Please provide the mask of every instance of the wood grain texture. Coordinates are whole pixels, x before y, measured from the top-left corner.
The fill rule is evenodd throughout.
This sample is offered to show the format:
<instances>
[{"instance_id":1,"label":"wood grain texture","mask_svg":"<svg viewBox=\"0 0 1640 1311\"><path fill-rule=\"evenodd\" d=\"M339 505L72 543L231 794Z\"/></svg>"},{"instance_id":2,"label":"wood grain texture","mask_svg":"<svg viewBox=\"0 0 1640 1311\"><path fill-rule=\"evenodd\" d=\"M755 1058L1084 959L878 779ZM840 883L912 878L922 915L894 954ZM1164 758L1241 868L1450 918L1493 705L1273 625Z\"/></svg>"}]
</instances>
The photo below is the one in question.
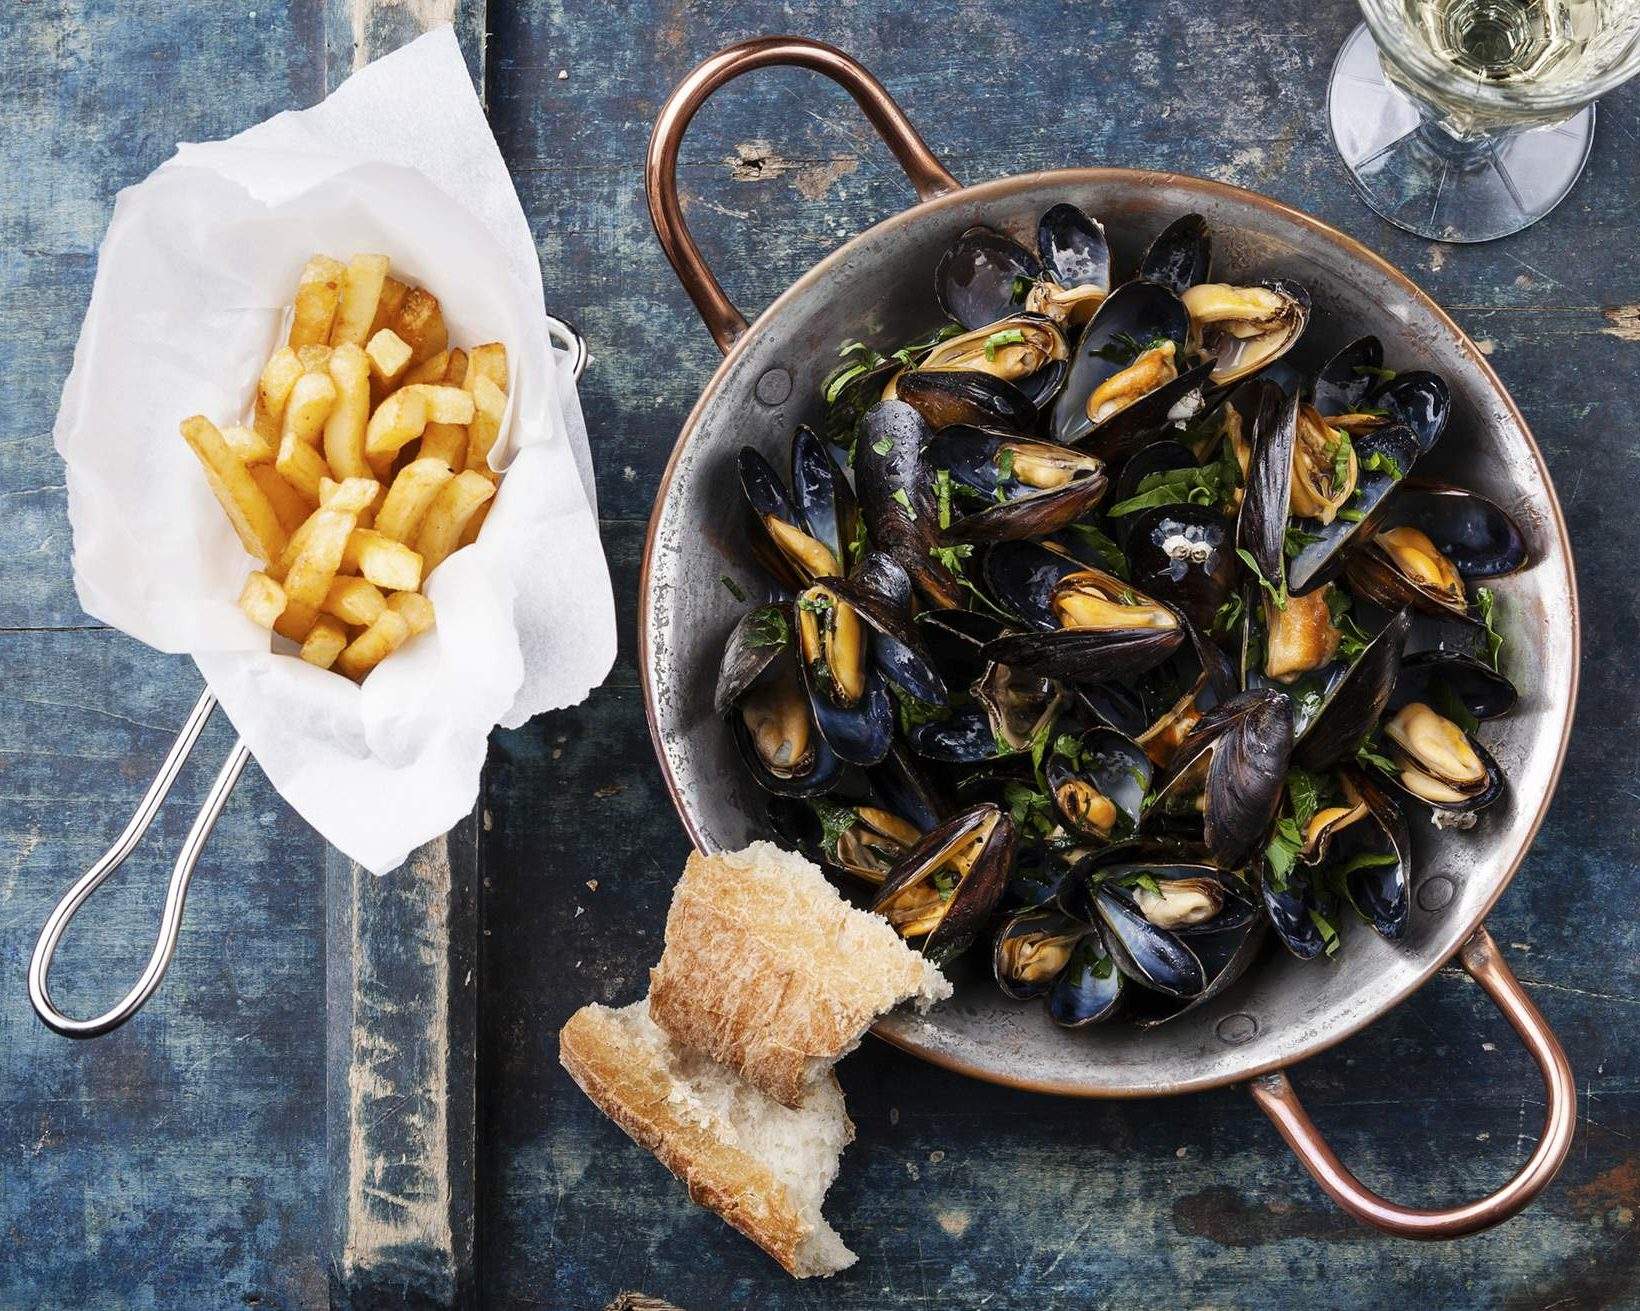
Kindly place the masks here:
<instances>
[{"instance_id":1,"label":"wood grain texture","mask_svg":"<svg viewBox=\"0 0 1640 1311\"><path fill-rule=\"evenodd\" d=\"M583 385L623 626L617 671L586 705L498 736L486 787L479 1061L479 1276L486 1306L596 1308L634 1287L684 1308L1104 1307L1597 1308L1640 1302L1640 1085L1640 933L1630 909L1640 852L1633 512L1636 442L1640 86L1607 98L1587 174L1556 214L1522 235L1484 248L1438 248L1388 228L1358 204L1324 134L1325 71L1357 13L1346 0L1108 5L802 0L779 6L495 0L489 20L488 103L542 253L549 305L588 332L595 358ZM976 1087L870 1042L841 1071L858 1130L829 1210L862 1263L825 1284L796 1285L714 1219L683 1206L672 1179L594 1112L552 1060L555 1028L584 1001L625 1002L641 993L685 846L651 758L632 656L632 618L643 521L670 444L717 358L649 233L640 166L652 116L678 77L721 44L776 27L832 39L867 59L960 179L1086 162L1163 166L1253 186L1338 225L1407 270L1484 343L1542 442L1570 518L1586 609L1583 711L1550 822L1489 923L1569 1049L1583 1095L1578 1137L1562 1177L1527 1215L1500 1231L1436 1249L1388 1242L1359 1230L1329 1206L1240 1093L1114 1106L1066 1102ZM0 453L0 810L0 979L19 980L44 911L134 802L198 689L187 667L85 625L71 591L61 478L48 434L114 192L158 164L176 137L215 137L321 95L331 61L351 62L318 0L212 7L157 0L141 12L85 0L30 0L8 7L0 64ZM249 770L212 841L168 986L133 1025L101 1043L69 1046L40 1028L18 988L0 988L0 1306L325 1306L323 846ZM1397 1012L1300 1071L1305 1101L1346 1159L1373 1186L1435 1203L1499 1185L1525 1156L1540 1116L1537 1079L1478 990L1448 971ZM685 202L708 257L750 313L826 252L909 199L898 171L841 93L817 79L784 70L745 80L702 112L684 148ZM212 768L207 748L143 850L67 940L60 975L72 1001L95 1000L99 976L127 977L145 949L122 926L158 906L158 883Z\"/></svg>"}]
</instances>

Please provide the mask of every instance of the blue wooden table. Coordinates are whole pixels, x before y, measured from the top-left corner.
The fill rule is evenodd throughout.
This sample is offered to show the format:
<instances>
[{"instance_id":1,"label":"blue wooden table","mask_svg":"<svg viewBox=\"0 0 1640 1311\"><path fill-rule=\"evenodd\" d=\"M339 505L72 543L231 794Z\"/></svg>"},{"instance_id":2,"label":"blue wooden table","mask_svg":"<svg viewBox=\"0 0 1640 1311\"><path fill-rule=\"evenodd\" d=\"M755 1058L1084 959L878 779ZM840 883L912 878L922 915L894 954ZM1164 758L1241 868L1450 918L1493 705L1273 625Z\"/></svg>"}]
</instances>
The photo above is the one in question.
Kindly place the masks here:
<instances>
[{"instance_id":1,"label":"blue wooden table","mask_svg":"<svg viewBox=\"0 0 1640 1311\"><path fill-rule=\"evenodd\" d=\"M696 1311L725 1307L1250 1306L1583 1308L1640 1305L1640 1089L1635 866L1640 859L1636 572L1640 389L1640 85L1604 102L1590 169L1561 209L1524 235L1479 249L1432 246L1389 229L1356 202L1324 131L1327 64L1357 16L1344 0L1105 5L798 0L783 6L492 2L482 63L492 122L540 243L549 307L580 324L596 357L583 386L624 630L617 670L585 705L495 737L481 801L476 1283L486 1305L594 1308L635 1287ZM1493 1233L1433 1248L1387 1241L1357 1228L1327 1203L1239 1092L1129 1105L1060 1101L971 1085L871 1042L840 1073L859 1129L828 1209L862 1261L835 1281L797 1285L710 1216L683 1205L677 1184L591 1109L554 1062L555 1030L585 1000L623 1003L642 992L684 843L651 758L631 645L638 556L652 492L678 426L718 359L652 240L640 182L647 128L668 90L700 57L735 39L777 28L828 38L872 64L956 175L967 180L1075 163L1156 166L1233 181L1308 210L1385 253L1431 292L1487 350L1542 442L1570 520L1586 614L1582 712L1559 795L1536 847L1489 923L1568 1048L1581 1088L1579 1134L1562 1177L1526 1216ZM121 824L199 690L193 668L89 622L73 598L62 472L48 435L114 195L167 157L175 140L213 138L321 96L352 63L354 6L340 1L11 0L0 32L0 654L0 1307L317 1307L327 1302L324 847L250 768L209 848L171 979L140 1018L109 1038L78 1046L47 1033L30 1014L21 984L32 941L51 902ZM1541 1116L1538 1079L1478 989L1446 970L1402 1009L1304 1068L1305 1099L1332 1142L1367 1181L1403 1200L1446 1201L1498 1186L1527 1154ZM686 144L683 177L695 231L741 305L760 306L824 252L909 200L899 173L838 90L807 75L783 70L743 81L703 112ZM88 1009L139 968L166 868L215 765L188 770L149 847L71 932L57 974L65 1001ZM454 11L454 0L416 0L397 19Z\"/></svg>"}]
</instances>

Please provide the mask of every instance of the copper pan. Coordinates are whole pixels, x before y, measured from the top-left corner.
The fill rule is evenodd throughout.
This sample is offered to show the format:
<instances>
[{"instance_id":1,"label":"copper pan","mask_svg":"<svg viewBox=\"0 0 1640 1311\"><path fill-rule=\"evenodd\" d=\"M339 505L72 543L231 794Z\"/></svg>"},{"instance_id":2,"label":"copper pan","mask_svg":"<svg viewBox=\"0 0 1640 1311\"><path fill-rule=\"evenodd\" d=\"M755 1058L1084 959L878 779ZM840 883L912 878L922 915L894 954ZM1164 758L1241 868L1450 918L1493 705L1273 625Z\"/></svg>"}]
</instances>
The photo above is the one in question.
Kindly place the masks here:
<instances>
[{"instance_id":1,"label":"copper pan","mask_svg":"<svg viewBox=\"0 0 1640 1311\"><path fill-rule=\"evenodd\" d=\"M1109 168L1066 169L961 186L942 166L880 83L849 56L814 41L774 36L745 42L714 55L687 77L663 108L651 139L646 178L651 214L664 250L725 357L682 429L661 481L649 527L640 587L639 652L649 725L672 799L694 843L703 850L739 847L758 834L761 805L710 705L718 653L741 607L719 580L726 573L750 582L754 573L741 531L733 455L747 441L781 459L795 424L818 417L816 386L841 339L896 340L928 327L933 266L954 234L978 221L1028 236L1048 205L1068 198L1106 223L1119 269L1131 269L1144 241L1174 216L1197 210L1212 224L1219 267L1237 278L1281 272L1308 285L1316 311L1303 347L1314 359L1365 329L1382 336L1388 357L1442 372L1455 392L1454 423L1430 460L1509 508L1527 530L1533 565L1499 586L1509 674L1522 690L1521 706L1487 740L1511 780L1510 793L1474 832L1452 835L1421 826L1413 924L1398 945L1356 932L1335 967L1272 959L1227 993L1180 1022L1145 1034L1120 1026L1072 1036L1050 1025L1039 1006L1019 1007L976 983L926 1017L897 1014L877 1025L878 1036L924 1059L964 1074L1024 1089L1094 1098L1156 1096L1244 1083L1313 1176L1351 1214L1396 1236L1439 1239L1476 1231L1513 1215L1547 1185L1567 1153L1576 1117L1573 1077L1560 1045L1481 923L1520 864L1554 792L1571 725L1578 670L1578 611L1572 561L1561 511L1541 455L1521 415L1475 345L1441 309L1403 275L1351 238L1271 199L1224 184L1165 173ZM1300 1105L1286 1069L1348 1036L1402 1002L1453 956L1504 1012L1537 1063L1546 1087L1547 1121L1533 1154L1513 1180L1486 1199L1447 1209L1408 1209L1372 1193L1340 1164ZM679 147L691 117L711 93L741 73L778 64L806 67L835 80L853 97L904 168L920 203L861 234L818 263L749 325L708 268L687 229L675 179Z\"/></svg>"}]
</instances>

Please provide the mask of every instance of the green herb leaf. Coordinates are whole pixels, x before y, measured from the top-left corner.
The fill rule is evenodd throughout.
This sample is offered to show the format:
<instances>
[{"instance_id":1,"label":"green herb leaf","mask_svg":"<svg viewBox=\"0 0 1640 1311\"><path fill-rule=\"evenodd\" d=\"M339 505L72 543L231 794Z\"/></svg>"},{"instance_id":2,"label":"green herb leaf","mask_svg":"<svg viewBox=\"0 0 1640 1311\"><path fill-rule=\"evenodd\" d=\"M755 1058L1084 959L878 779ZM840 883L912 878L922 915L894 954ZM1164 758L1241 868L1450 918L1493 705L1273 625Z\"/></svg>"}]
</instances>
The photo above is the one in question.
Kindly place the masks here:
<instances>
[{"instance_id":1,"label":"green herb leaf","mask_svg":"<svg viewBox=\"0 0 1640 1311\"><path fill-rule=\"evenodd\" d=\"M935 471L934 483L936 492L939 527L943 531L949 529L951 522L951 508L952 482L949 470L941 468Z\"/></svg>"},{"instance_id":2,"label":"green herb leaf","mask_svg":"<svg viewBox=\"0 0 1640 1311\"><path fill-rule=\"evenodd\" d=\"M1386 453L1381 451L1372 451L1363 459L1358 460L1361 466L1371 471L1384 473L1395 479L1399 479L1403 476L1403 472L1398 462Z\"/></svg>"},{"instance_id":3,"label":"green herb leaf","mask_svg":"<svg viewBox=\"0 0 1640 1311\"><path fill-rule=\"evenodd\" d=\"M833 608L833 603L829 596L803 594L797 600L797 606L801 610L818 615L823 615Z\"/></svg>"},{"instance_id":4,"label":"green herb leaf","mask_svg":"<svg viewBox=\"0 0 1640 1311\"><path fill-rule=\"evenodd\" d=\"M1031 279L1022 275L1017 275L1012 279L1011 290L1011 299L1016 302L1023 302L1029 294L1033 284Z\"/></svg>"},{"instance_id":5,"label":"green herb leaf","mask_svg":"<svg viewBox=\"0 0 1640 1311\"><path fill-rule=\"evenodd\" d=\"M1365 513L1358 509L1346 508L1338 511L1336 517L1341 520L1354 523L1360 522L1366 518Z\"/></svg>"},{"instance_id":6,"label":"green herb leaf","mask_svg":"<svg viewBox=\"0 0 1640 1311\"><path fill-rule=\"evenodd\" d=\"M1398 863L1399 857L1393 852L1378 852L1364 851L1358 853L1333 872L1333 878L1341 883L1351 875L1367 869L1387 867Z\"/></svg>"},{"instance_id":7,"label":"green herb leaf","mask_svg":"<svg viewBox=\"0 0 1640 1311\"><path fill-rule=\"evenodd\" d=\"M894 491L891 498L900 505L908 518L914 522L918 517L905 488L899 488Z\"/></svg>"},{"instance_id":8,"label":"green herb leaf","mask_svg":"<svg viewBox=\"0 0 1640 1311\"><path fill-rule=\"evenodd\" d=\"M1495 612L1496 600L1495 593L1489 588L1479 587L1474 590L1474 602L1479 617L1485 627L1489 662L1495 671L1500 671L1501 653L1504 639L1495 626Z\"/></svg>"},{"instance_id":9,"label":"green herb leaf","mask_svg":"<svg viewBox=\"0 0 1640 1311\"><path fill-rule=\"evenodd\" d=\"M1212 633L1217 636L1224 636L1229 634L1241 623L1245 608L1243 600L1239 592L1232 592L1215 612L1210 628Z\"/></svg>"},{"instance_id":10,"label":"green herb leaf","mask_svg":"<svg viewBox=\"0 0 1640 1311\"><path fill-rule=\"evenodd\" d=\"M1098 357L1115 364L1125 367L1131 364L1143 350L1141 343L1130 334L1119 332L1112 334L1107 342L1094 352Z\"/></svg>"},{"instance_id":11,"label":"green herb leaf","mask_svg":"<svg viewBox=\"0 0 1640 1311\"><path fill-rule=\"evenodd\" d=\"M1320 535L1306 531L1289 522L1284 534L1283 551L1286 559L1294 559L1308 546L1320 540Z\"/></svg>"},{"instance_id":12,"label":"green herb leaf","mask_svg":"<svg viewBox=\"0 0 1640 1311\"><path fill-rule=\"evenodd\" d=\"M775 605L766 605L752 612L749 618L746 631L748 644L755 647L785 647L790 641L790 629L783 606Z\"/></svg>"},{"instance_id":13,"label":"green herb leaf","mask_svg":"<svg viewBox=\"0 0 1640 1311\"><path fill-rule=\"evenodd\" d=\"M722 584L737 601L744 603L747 599L747 595L734 579L724 573L719 577Z\"/></svg>"},{"instance_id":14,"label":"green herb leaf","mask_svg":"<svg viewBox=\"0 0 1640 1311\"><path fill-rule=\"evenodd\" d=\"M1306 832L1315 815L1322 807L1322 801L1327 781L1321 776L1297 767L1291 767L1286 778L1286 791L1293 810L1295 826L1300 834Z\"/></svg>"},{"instance_id":15,"label":"green herb leaf","mask_svg":"<svg viewBox=\"0 0 1640 1311\"><path fill-rule=\"evenodd\" d=\"M1140 870L1127 875L1121 880L1122 886L1142 889L1158 896L1162 895L1161 887L1154 873L1148 870Z\"/></svg>"},{"instance_id":16,"label":"green herb leaf","mask_svg":"<svg viewBox=\"0 0 1640 1311\"><path fill-rule=\"evenodd\" d=\"M903 735L909 735L912 729L922 724L944 721L951 713L948 708L924 701L905 691L892 681L885 680L895 698L900 729Z\"/></svg>"},{"instance_id":17,"label":"green herb leaf","mask_svg":"<svg viewBox=\"0 0 1640 1311\"><path fill-rule=\"evenodd\" d=\"M1399 766L1391 759L1373 750L1370 742L1358 746L1355 757L1358 762L1392 777L1397 776L1400 772Z\"/></svg>"},{"instance_id":18,"label":"green herb leaf","mask_svg":"<svg viewBox=\"0 0 1640 1311\"><path fill-rule=\"evenodd\" d=\"M1140 481L1134 495L1110 508L1106 513L1111 517L1121 517L1152 507L1193 501L1199 504L1221 503L1235 486L1234 479L1221 461L1211 465L1161 471L1148 475Z\"/></svg>"},{"instance_id":19,"label":"green herb leaf","mask_svg":"<svg viewBox=\"0 0 1640 1311\"><path fill-rule=\"evenodd\" d=\"M893 443L892 439L885 437L872 443L872 448L874 452L880 456L887 456L893 448Z\"/></svg>"},{"instance_id":20,"label":"green herb leaf","mask_svg":"<svg viewBox=\"0 0 1640 1311\"><path fill-rule=\"evenodd\" d=\"M971 543L959 543L951 545L937 545L929 547L929 554L952 572L960 576L964 573L963 561L970 557L974 549Z\"/></svg>"},{"instance_id":21,"label":"green herb leaf","mask_svg":"<svg viewBox=\"0 0 1640 1311\"><path fill-rule=\"evenodd\" d=\"M822 851L829 858L836 861L839 841L859 820L858 812L853 808L829 803L822 799L811 799L809 803L820 822L822 831L821 844Z\"/></svg>"},{"instance_id":22,"label":"green herb leaf","mask_svg":"<svg viewBox=\"0 0 1640 1311\"><path fill-rule=\"evenodd\" d=\"M848 548L851 560L857 564L869 548L869 541L867 529L864 518L857 518L855 526L855 531Z\"/></svg>"},{"instance_id":23,"label":"green herb leaf","mask_svg":"<svg viewBox=\"0 0 1640 1311\"><path fill-rule=\"evenodd\" d=\"M1279 589L1264 576L1251 552L1245 548L1237 547L1237 554L1252 573L1262 588L1266 590L1278 608L1284 610L1287 602L1285 579Z\"/></svg>"},{"instance_id":24,"label":"green herb leaf","mask_svg":"<svg viewBox=\"0 0 1640 1311\"><path fill-rule=\"evenodd\" d=\"M1006 484L1013 481L1016 455L1012 447L1004 445L999 447L995 460L997 471L997 485L994 492L997 503L1005 503L1008 498Z\"/></svg>"},{"instance_id":25,"label":"green herb leaf","mask_svg":"<svg viewBox=\"0 0 1640 1311\"><path fill-rule=\"evenodd\" d=\"M1312 922L1322 936L1326 955L1332 957L1336 955L1340 944L1339 936L1336 928L1318 909L1311 907L1308 913Z\"/></svg>"},{"instance_id":26,"label":"green herb leaf","mask_svg":"<svg viewBox=\"0 0 1640 1311\"><path fill-rule=\"evenodd\" d=\"M1351 457L1353 450L1353 445L1348 434L1340 429L1331 429L1337 439L1332 451L1333 467L1333 484L1335 491L1346 486L1349 482Z\"/></svg>"},{"instance_id":27,"label":"green herb leaf","mask_svg":"<svg viewBox=\"0 0 1640 1311\"><path fill-rule=\"evenodd\" d=\"M1079 767L1081 755L1080 740L1072 734L1060 734L1054 739L1053 753L1069 760L1073 767Z\"/></svg>"},{"instance_id":28,"label":"green herb leaf","mask_svg":"<svg viewBox=\"0 0 1640 1311\"><path fill-rule=\"evenodd\" d=\"M991 333L984 341L984 350L987 361L994 361L998 349L1004 346L1024 343L1026 339L1022 329L1014 328Z\"/></svg>"},{"instance_id":29,"label":"green herb leaf","mask_svg":"<svg viewBox=\"0 0 1640 1311\"><path fill-rule=\"evenodd\" d=\"M1434 697L1438 709L1443 716L1458 726L1467 734L1474 734L1479 727L1479 722L1443 678L1436 683Z\"/></svg>"},{"instance_id":30,"label":"green herb leaf","mask_svg":"<svg viewBox=\"0 0 1640 1311\"><path fill-rule=\"evenodd\" d=\"M1383 367L1366 365L1359 365L1354 367L1354 372L1359 376L1365 377L1369 376L1374 377L1383 382L1388 382L1393 380L1398 376L1395 370Z\"/></svg>"},{"instance_id":31,"label":"green herb leaf","mask_svg":"<svg viewBox=\"0 0 1640 1311\"><path fill-rule=\"evenodd\" d=\"M1273 888L1278 892L1285 891L1287 882L1303 844L1302 835L1295 821L1289 817L1283 817L1275 824L1266 848L1266 858L1268 877Z\"/></svg>"}]
</instances>

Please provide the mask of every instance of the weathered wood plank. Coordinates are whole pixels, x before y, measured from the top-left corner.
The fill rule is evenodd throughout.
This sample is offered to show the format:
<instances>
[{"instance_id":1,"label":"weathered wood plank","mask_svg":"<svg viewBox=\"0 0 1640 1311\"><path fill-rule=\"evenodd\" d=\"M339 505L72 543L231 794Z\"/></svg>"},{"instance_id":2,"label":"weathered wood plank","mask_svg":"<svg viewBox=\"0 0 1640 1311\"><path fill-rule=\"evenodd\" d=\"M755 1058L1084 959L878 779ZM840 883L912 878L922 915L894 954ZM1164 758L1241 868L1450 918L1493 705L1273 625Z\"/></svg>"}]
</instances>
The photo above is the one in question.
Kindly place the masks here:
<instances>
[{"instance_id":1,"label":"weathered wood plank","mask_svg":"<svg viewBox=\"0 0 1640 1311\"><path fill-rule=\"evenodd\" d=\"M479 825L471 816L453 831L419 848L404 866L379 879L334 851L327 854L326 903L328 1068L327 1113L331 1239L329 1266L331 1305L341 1309L466 1307L474 1304L476 1077ZM326 82L330 87L433 26L453 22L482 94L484 4L479 0L330 0L326 5Z\"/></svg>"}]
</instances>

